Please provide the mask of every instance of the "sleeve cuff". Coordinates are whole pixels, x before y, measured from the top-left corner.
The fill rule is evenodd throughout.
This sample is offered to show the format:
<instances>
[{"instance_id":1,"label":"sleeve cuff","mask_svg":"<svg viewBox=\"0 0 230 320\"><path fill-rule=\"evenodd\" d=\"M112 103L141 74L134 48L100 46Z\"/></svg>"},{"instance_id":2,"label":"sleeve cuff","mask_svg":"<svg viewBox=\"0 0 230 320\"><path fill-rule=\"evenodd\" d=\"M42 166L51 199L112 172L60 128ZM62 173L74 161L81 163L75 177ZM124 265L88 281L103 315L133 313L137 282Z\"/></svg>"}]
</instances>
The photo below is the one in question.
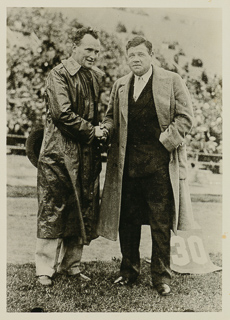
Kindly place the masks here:
<instances>
[{"instance_id":1,"label":"sleeve cuff","mask_svg":"<svg viewBox=\"0 0 230 320\"><path fill-rule=\"evenodd\" d=\"M171 152L175 149L175 147L168 139L165 134L165 132L162 132L160 135L159 140L168 151Z\"/></svg>"}]
</instances>

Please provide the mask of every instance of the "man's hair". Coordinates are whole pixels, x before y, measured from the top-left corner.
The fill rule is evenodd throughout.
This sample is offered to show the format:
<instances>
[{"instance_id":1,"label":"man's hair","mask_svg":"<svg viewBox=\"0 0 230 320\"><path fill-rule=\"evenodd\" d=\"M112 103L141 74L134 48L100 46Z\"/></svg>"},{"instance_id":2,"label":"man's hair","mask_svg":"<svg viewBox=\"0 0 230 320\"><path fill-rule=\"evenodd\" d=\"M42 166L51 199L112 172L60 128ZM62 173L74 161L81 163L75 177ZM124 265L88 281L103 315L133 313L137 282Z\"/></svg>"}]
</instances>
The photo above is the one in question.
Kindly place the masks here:
<instances>
[{"instance_id":1,"label":"man's hair","mask_svg":"<svg viewBox=\"0 0 230 320\"><path fill-rule=\"evenodd\" d=\"M83 27L81 28L76 31L75 32L72 39L73 43L77 45L78 46L80 45L81 41L86 34L88 34L92 36L96 39L100 38L98 36L98 31L95 30L90 27Z\"/></svg>"},{"instance_id":2,"label":"man's hair","mask_svg":"<svg viewBox=\"0 0 230 320\"><path fill-rule=\"evenodd\" d=\"M139 36L135 36L133 39L129 40L126 46L126 53L131 47L135 47L141 44L144 44L148 50L148 53L151 54L152 52L152 43L144 38L145 37Z\"/></svg>"}]
</instances>

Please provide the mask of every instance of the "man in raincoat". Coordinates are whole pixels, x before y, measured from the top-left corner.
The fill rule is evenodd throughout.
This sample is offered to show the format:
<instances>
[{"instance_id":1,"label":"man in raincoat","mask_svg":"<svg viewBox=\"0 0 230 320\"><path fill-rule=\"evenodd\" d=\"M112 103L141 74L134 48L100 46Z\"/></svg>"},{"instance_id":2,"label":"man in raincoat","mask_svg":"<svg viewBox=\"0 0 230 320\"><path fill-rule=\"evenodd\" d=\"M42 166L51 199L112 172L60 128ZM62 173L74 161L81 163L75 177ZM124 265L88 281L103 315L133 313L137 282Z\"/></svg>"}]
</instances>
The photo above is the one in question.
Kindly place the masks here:
<instances>
[{"instance_id":1,"label":"man in raincoat","mask_svg":"<svg viewBox=\"0 0 230 320\"><path fill-rule=\"evenodd\" d=\"M77 30L73 39L72 54L70 58L63 61L51 71L48 77L45 92L46 97L47 113L43 141L38 162L38 174L37 187L39 204L37 222L36 271L40 284L51 285L54 272L67 273L71 275L78 275L84 277L80 272L79 266L82 254L83 245L88 245L92 239L97 237L95 228L98 220L99 200L99 175L101 168L101 163L99 146L100 140L103 135L103 131L98 125L98 103L100 81L103 74L94 64L99 54L100 44L97 33L88 27Z\"/></svg>"},{"instance_id":2,"label":"man in raincoat","mask_svg":"<svg viewBox=\"0 0 230 320\"><path fill-rule=\"evenodd\" d=\"M178 74L167 71L152 64L152 44L142 37L138 36L127 43L126 49L129 66L132 72L116 81L113 87L107 113L103 123L109 132L111 146L108 152L108 159L98 227L98 234L112 240L116 240L119 233L122 261L120 269L120 276L114 283L121 284L133 283L140 273L140 258L139 249L142 224L150 224L152 240L151 275L153 284L160 295L170 295L170 282L171 278L170 261L170 228L176 233L177 229L186 230L194 227L194 223L186 175L186 161L185 136L190 130L192 126L193 114L190 96L184 82Z\"/></svg>"}]
</instances>

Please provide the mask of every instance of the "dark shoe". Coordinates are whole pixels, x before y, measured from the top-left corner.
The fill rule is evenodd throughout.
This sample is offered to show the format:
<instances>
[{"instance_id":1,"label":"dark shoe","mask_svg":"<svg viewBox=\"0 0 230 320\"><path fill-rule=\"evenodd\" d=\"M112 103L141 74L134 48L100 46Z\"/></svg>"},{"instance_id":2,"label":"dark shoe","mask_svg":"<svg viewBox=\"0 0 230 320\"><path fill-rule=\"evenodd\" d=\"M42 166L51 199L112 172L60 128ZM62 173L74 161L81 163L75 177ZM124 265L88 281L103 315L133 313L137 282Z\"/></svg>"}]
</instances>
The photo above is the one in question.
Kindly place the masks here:
<instances>
[{"instance_id":1,"label":"dark shoe","mask_svg":"<svg viewBox=\"0 0 230 320\"><path fill-rule=\"evenodd\" d=\"M170 286L164 283L161 283L155 286L155 287L158 293L163 296L166 296L171 294L171 290Z\"/></svg>"},{"instance_id":2,"label":"dark shoe","mask_svg":"<svg viewBox=\"0 0 230 320\"><path fill-rule=\"evenodd\" d=\"M58 270L57 273L58 274L67 276L68 274L69 273L65 270Z\"/></svg>"},{"instance_id":3,"label":"dark shoe","mask_svg":"<svg viewBox=\"0 0 230 320\"><path fill-rule=\"evenodd\" d=\"M114 284L125 285L131 285L137 280L135 279L130 279L126 277L122 276L118 277L114 282Z\"/></svg>"},{"instance_id":4,"label":"dark shoe","mask_svg":"<svg viewBox=\"0 0 230 320\"><path fill-rule=\"evenodd\" d=\"M46 275L42 275L38 277L38 282L44 286L51 286L53 283L50 277Z\"/></svg>"}]
</instances>

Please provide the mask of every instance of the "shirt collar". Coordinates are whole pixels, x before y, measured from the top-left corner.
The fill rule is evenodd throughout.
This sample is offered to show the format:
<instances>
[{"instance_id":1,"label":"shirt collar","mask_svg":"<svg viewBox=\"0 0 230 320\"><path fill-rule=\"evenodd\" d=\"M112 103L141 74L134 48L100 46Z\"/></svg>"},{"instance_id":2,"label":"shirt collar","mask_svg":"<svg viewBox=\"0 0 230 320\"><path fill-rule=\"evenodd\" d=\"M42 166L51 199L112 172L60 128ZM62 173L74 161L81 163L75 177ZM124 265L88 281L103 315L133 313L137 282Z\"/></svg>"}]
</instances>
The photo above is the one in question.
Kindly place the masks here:
<instances>
[{"instance_id":1,"label":"shirt collar","mask_svg":"<svg viewBox=\"0 0 230 320\"><path fill-rule=\"evenodd\" d=\"M152 65L147 72L143 75L141 77L145 83L147 83L152 74ZM139 76L135 75L134 74L135 78L135 83L139 78Z\"/></svg>"}]
</instances>

